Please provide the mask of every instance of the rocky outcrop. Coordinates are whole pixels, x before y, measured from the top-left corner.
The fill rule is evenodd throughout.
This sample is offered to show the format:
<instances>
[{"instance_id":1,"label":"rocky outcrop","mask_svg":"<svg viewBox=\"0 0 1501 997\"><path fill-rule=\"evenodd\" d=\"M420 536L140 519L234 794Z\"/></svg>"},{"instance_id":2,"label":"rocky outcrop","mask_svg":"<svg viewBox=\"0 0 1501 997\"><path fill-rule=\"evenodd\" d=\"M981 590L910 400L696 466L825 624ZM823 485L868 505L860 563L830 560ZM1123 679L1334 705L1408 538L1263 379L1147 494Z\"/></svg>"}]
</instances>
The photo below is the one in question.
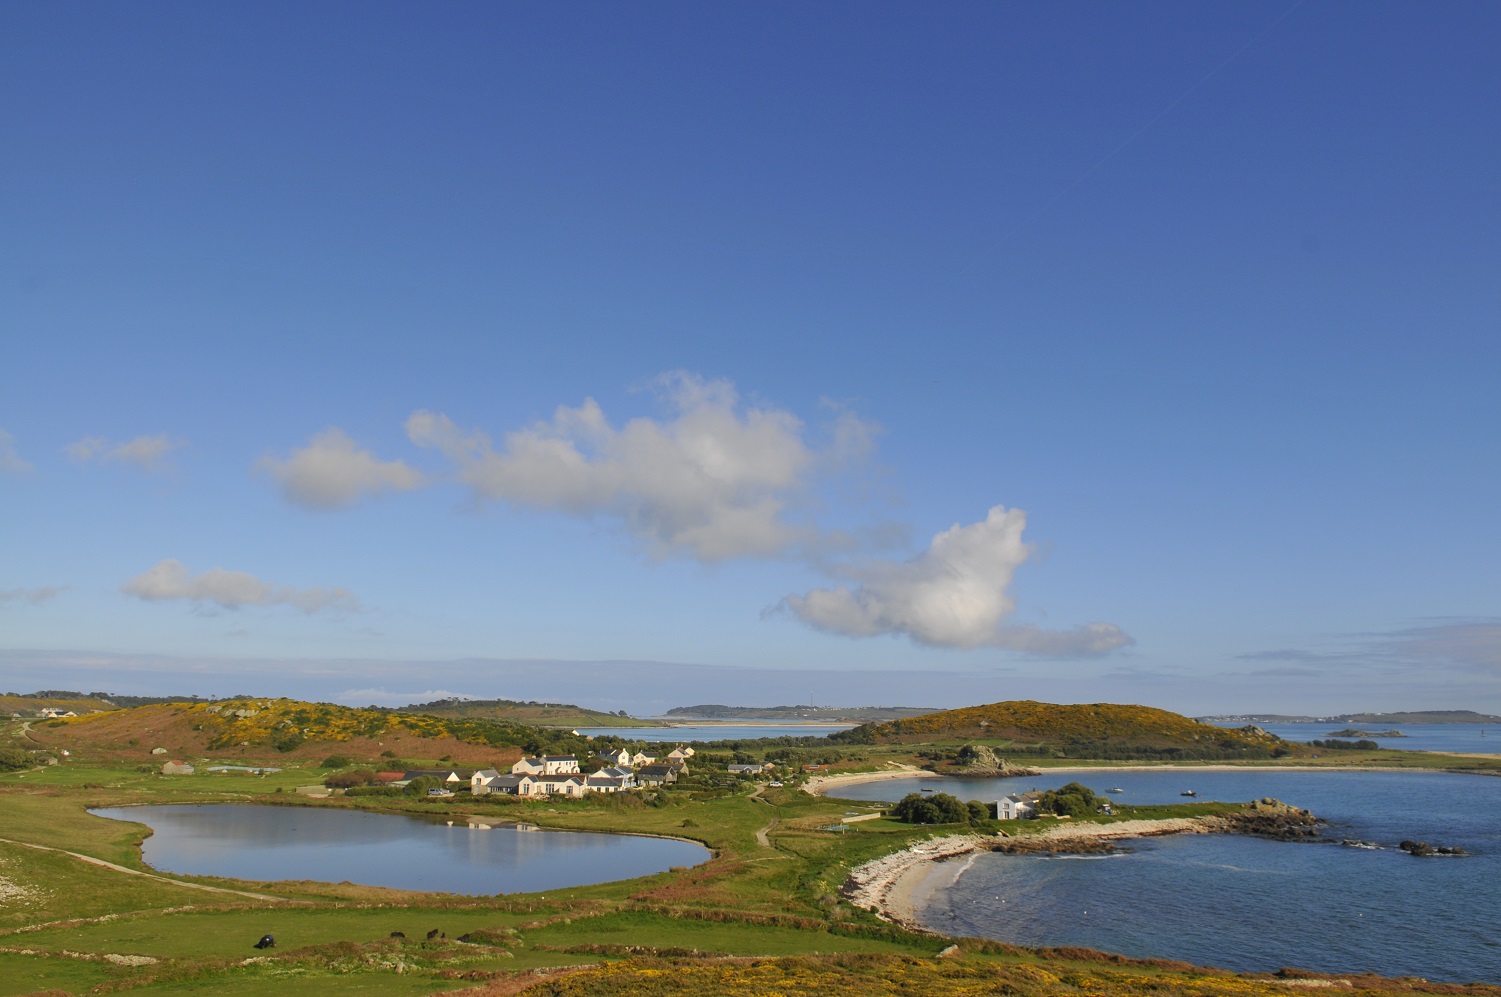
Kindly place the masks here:
<instances>
[{"instance_id":1,"label":"rocky outcrop","mask_svg":"<svg viewBox=\"0 0 1501 997\"><path fill-rule=\"evenodd\" d=\"M1449 856L1464 856L1468 854L1463 848L1456 846L1435 846L1425 841L1402 840L1398 847L1403 851L1416 857Z\"/></svg>"},{"instance_id":2,"label":"rocky outcrop","mask_svg":"<svg viewBox=\"0 0 1501 997\"><path fill-rule=\"evenodd\" d=\"M1035 776L1041 774L1040 770L1014 764L997 754L991 747L981 744L972 744L961 747L956 765L944 774L964 777L987 778L997 778L1019 776Z\"/></svg>"},{"instance_id":3,"label":"rocky outcrop","mask_svg":"<svg viewBox=\"0 0 1501 997\"><path fill-rule=\"evenodd\" d=\"M1285 804L1269 797L1250 802L1243 810L1204 819L1216 825L1218 830L1284 841L1333 841L1322 836L1322 828L1325 822L1308 811Z\"/></svg>"},{"instance_id":4,"label":"rocky outcrop","mask_svg":"<svg viewBox=\"0 0 1501 997\"><path fill-rule=\"evenodd\" d=\"M1045 835L1031 835L987 843L990 851L1006 854L1034 855L1043 854L1108 854L1117 850L1113 842L1102 837L1092 836L1057 837Z\"/></svg>"}]
</instances>

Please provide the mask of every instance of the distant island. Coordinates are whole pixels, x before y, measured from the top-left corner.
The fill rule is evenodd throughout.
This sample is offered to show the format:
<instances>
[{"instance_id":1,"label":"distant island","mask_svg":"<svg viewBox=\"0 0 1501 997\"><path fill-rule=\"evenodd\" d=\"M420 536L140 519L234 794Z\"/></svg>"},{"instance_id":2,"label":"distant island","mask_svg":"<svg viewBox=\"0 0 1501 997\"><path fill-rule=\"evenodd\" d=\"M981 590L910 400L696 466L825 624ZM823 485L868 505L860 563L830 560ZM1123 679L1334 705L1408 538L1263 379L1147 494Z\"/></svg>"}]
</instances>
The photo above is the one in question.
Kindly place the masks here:
<instances>
[{"instance_id":1,"label":"distant island","mask_svg":"<svg viewBox=\"0 0 1501 997\"><path fill-rule=\"evenodd\" d=\"M1398 730L1392 729L1380 731L1372 731L1359 728L1347 728L1332 732L1325 736L1340 738L1398 738L1408 736Z\"/></svg>"},{"instance_id":2,"label":"distant island","mask_svg":"<svg viewBox=\"0 0 1501 997\"><path fill-rule=\"evenodd\" d=\"M674 708L662 715L664 719L675 720L699 719L704 720L775 720L780 721L868 723L911 718L939 711L937 707L835 707L806 705L751 707L709 704Z\"/></svg>"},{"instance_id":3,"label":"distant island","mask_svg":"<svg viewBox=\"0 0 1501 997\"><path fill-rule=\"evenodd\" d=\"M1387 713L1355 713L1323 716L1256 714L1202 716L1194 719L1208 723L1341 723L1361 725L1415 724L1501 724L1501 716L1483 714L1467 710L1437 710Z\"/></svg>"},{"instance_id":4,"label":"distant island","mask_svg":"<svg viewBox=\"0 0 1501 997\"><path fill-rule=\"evenodd\" d=\"M651 727L659 724L630 717L624 709L614 713L592 710L572 704L500 699L472 699L453 697L424 703L410 704L392 712L443 717L497 720L557 728L588 727Z\"/></svg>"}]
</instances>

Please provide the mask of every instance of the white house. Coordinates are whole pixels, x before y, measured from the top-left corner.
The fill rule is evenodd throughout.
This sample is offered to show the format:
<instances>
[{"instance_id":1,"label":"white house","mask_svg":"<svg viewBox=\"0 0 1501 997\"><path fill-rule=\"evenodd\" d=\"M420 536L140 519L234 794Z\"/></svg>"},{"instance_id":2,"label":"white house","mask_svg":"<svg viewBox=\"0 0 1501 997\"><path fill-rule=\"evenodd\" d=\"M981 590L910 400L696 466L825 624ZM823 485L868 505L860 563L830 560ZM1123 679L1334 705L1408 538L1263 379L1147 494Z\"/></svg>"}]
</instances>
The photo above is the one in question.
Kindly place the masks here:
<instances>
[{"instance_id":1,"label":"white house","mask_svg":"<svg viewBox=\"0 0 1501 997\"><path fill-rule=\"evenodd\" d=\"M730 764L727 771L732 774L753 775L762 773L772 766L768 764Z\"/></svg>"},{"instance_id":2,"label":"white house","mask_svg":"<svg viewBox=\"0 0 1501 997\"><path fill-rule=\"evenodd\" d=\"M512 765L511 770L512 774L537 775L553 775L575 773L579 773L579 763L574 755L548 755L539 757L525 757Z\"/></svg>"},{"instance_id":3,"label":"white house","mask_svg":"<svg viewBox=\"0 0 1501 997\"><path fill-rule=\"evenodd\" d=\"M669 762L684 762L694 755L694 748L679 745L666 755Z\"/></svg>"},{"instance_id":4,"label":"white house","mask_svg":"<svg viewBox=\"0 0 1501 997\"><path fill-rule=\"evenodd\" d=\"M557 795L575 797L581 797L586 792L586 777L575 772L570 774L536 775L523 775L518 782L517 793L521 796L542 796Z\"/></svg>"},{"instance_id":5,"label":"white house","mask_svg":"<svg viewBox=\"0 0 1501 997\"><path fill-rule=\"evenodd\" d=\"M630 764L636 767L654 764L659 760L656 755L643 752L638 752L630 757Z\"/></svg>"},{"instance_id":6,"label":"white house","mask_svg":"<svg viewBox=\"0 0 1501 997\"><path fill-rule=\"evenodd\" d=\"M586 791L612 793L626 791L636 787L635 773L628 767L616 766L607 768L586 777L585 786Z\"/></svg>"},{"instance_id":7,"label":"white house","mask_svg":"<svg viewBox=\"0 0 1501 997\"><path fill-rule=\"evenodd\" d=\"M594 757L604 762L610 766L627 766L631 764L632 757L630 752L624 748L617 751L604 750L596 753Z\"/></svg>"},{"instance_id":8,"label":"white house","mask_svg":"<svg viewBox=\"0 0 1501 997\"><path fill-rule=\"evenodd\" d=\"M1019 794L1012 794L997 802L997 811L998 819L1005 820L1023 819L1034 816L1036 812L1036 806Z\"/></svg>"}]
</instances>

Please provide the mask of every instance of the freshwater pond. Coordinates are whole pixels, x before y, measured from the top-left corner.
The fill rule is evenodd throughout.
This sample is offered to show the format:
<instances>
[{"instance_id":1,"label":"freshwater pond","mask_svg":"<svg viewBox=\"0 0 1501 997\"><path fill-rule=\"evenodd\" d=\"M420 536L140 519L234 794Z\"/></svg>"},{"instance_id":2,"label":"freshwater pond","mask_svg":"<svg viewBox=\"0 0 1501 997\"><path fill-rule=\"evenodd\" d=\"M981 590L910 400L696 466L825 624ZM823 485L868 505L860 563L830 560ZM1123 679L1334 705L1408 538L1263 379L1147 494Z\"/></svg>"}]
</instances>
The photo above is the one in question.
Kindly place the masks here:
<instances>
[{"instance_id":1,"label":"freshwater pond","mask_svg":"<svg viewBox=\"0 0 1501 997\"><path fill-rule=\"evenodd\" d=\"M151 867L167 872L263 881L309 880L470 895L532 892L628 879L707 861L711 852L694 842L643 836L565 831L523 830L513 826L472 827L462 819L430 818L311 807L208 804L123 807L91 810L97 816L146 824L153 830L143 845L143 858Z\"/></svg>"},{"instance_id":2,"label":"freshwater pond","mask_svg":"<svg viewBox=\"0 0 1501 997\"><path fill-rule=\"evenodd\" d=\"M994 800L1007 793L1079 781L1115 800L1139 804L1184 802L1179 794L1192 789L1204 800L1244 801L1269 796L1306 808L1332 822L1325 835L1373 842L1378 849L1282 842L1227 835L1181 835L1126 842L1127 852L1109 856L1009 856L992 853L935 865L912 896L923 924L949 935L980 936L1032 946L1083 946L1135 956L1177 959L1243 971L1272 971L1284 965L1333 973L1366 971L1454 982L1501 980L1501 778L1437 773L1383 772L1223 771L1184 768L1152 771L1060 771L1033 777L990 780L916 779L838 787L839 797L869 801L898 799L907 792L946 791L964 799ZM1408 838L1466 848L1469 857L1415 859L1395 847Z\"/></svg>"}]
</instances>

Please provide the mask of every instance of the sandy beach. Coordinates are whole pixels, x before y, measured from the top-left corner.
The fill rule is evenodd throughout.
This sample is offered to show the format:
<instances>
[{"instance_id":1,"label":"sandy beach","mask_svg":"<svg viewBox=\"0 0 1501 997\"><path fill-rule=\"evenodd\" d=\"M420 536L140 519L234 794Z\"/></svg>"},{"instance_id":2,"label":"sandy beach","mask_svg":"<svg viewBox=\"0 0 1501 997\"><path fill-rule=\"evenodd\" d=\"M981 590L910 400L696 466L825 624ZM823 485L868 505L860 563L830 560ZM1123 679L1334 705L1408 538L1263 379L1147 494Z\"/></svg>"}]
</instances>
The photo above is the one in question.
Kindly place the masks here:
<instances>
[{"instance_id":1,"label":"sandy beach","mask_svg":"<svg viewBox=\"0 0 1501 997\"><path fill-rule=\"evenodd\" d=\"M855 773L827 776L815 776L807 780L802 787L805 792L814 795L822 795L828 790L835 787L904 778L942 778L940 774L910 766L882 771Z\"/></svg>"},{"instance_id":2,"label":"sandy beach","mask_svg":"<svg viewBox=\"0 0 1501 997\"><path fill-rule=\"evenodd\" d=\"M997 839L989 835L953 835L917 843L907 849L872 861L852 870L842 891L852 904L875 912L880 917L911 930L934 933L917 922L913 895L938 863L982 850ZM1211 833L1224 828L1224 823L1212 817L1122 821L1106 824L1059 822L1031 838L1058 840L1115 840L1183 833Z\"/></svg>"}]
</instances>

